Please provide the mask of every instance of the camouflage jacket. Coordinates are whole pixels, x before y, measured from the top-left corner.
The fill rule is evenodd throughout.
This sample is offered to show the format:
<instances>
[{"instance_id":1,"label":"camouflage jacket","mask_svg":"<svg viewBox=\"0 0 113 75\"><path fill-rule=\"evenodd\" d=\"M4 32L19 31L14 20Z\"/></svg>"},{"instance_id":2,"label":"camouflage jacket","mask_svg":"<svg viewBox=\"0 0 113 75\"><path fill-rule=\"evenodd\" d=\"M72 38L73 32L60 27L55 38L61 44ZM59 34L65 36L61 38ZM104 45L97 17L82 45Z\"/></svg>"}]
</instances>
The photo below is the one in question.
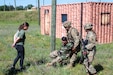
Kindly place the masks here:
<instances>
[{"instance_id":1,"label":"camouflage jacket","mask_svg":"<svg viewBox=\"0 0 113 75\"><path fill-rule=\"evenodd\" d=\"M96 34L94 31L89 31L86 36L86 40L88 40L88 43L85 47L89 50L91 50L95 47L97 39Z\"/></svg>"},{"instance_id":2,"label":"camouflage jacket","mask_svg":"<svg viewBox=\"0 0 113 75\"><path fill-rule=\"evenodd\" d=\"M67 31L67 34L68 42L73 42L74 44L74 48L75 48L79 45L80 39L79 32L77 31L78 30L72 27L68 30L70 31Z\"/></svg>"},{"instance_id":3,"label":"camouflage jacket","mask_svg":"<svg viewBox=\"0 0 113 75\"><path fill-rule=\"evenodd\" d=\"M73 43L67 43L66 45L62 45L59 51L60 53L61 58L64 59L65 59L70 55L72 47L73 47Z\"/></svg>"}]
</instances>

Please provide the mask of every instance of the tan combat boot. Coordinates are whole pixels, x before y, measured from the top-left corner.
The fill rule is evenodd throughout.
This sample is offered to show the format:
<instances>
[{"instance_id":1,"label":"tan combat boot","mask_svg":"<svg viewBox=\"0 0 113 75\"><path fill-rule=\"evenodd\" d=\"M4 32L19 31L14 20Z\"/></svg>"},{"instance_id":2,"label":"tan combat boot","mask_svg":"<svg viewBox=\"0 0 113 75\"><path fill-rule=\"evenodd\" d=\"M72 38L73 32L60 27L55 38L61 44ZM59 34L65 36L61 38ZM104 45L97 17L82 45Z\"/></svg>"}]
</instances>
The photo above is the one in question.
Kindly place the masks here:
<instances>
[{"instance_id":1,"label":"tan combat boot","mask_svg":"<svg viewBox=\"0 0 113 75\"><path fill-rule=\"evenodd\" d=\"M87 73L86 71L87 75L91 75L88 71Z\"/></svg>"},{"instance_id":2,"label":"tan combat boot","mask_svg":"<svg viewBox=\"0 0 113 75\"><path fill-rule=\"evenodd\" d=\"M52 63L47 63L46 66L52 66Z\"/></svg>"},{"instance_id":3,"label":"tan combat boot","mask_svg":"<svg viewBox=\"0 0 113 75\"><path fill-rule=\"evenodd\" d=\"M96 73L92 75L97 75L97 73Z\"/></svg>"},{"instance_id":4,"label":"tan combat boot","mask_svg":"<svg viewBox=\"0 0 113 75\"><path fill-rule=\"evenodd\" d=\"M66 68L67 69L71 69L73 67L72 64L68 64Z\"/></svg>"}]
</instances>

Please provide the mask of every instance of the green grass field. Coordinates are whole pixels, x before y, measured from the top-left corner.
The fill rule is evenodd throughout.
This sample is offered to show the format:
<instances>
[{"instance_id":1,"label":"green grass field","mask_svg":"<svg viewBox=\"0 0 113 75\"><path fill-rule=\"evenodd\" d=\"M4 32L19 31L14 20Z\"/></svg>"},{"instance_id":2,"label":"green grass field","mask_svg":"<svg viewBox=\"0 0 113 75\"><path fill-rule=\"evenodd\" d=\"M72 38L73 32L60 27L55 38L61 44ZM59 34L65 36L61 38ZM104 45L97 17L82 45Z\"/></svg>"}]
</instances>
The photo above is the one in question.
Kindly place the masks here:
<instances>
[{"instance_id":1,"label":"green grass field","mask_svg":"<svg viewBox=\"0 0 113 75\"><path fill-rule=\"evenodd\" d=\"M40 33L40 26L31 22L30 21L30 26L28 31L26 33L27 38L25 44L25 60L24 64L26 68L23 72L17 72L19 71L13 72L9 71L10 66L12 65L13 61L16 56L16 50L13 48L11 46L13 42L13 36L16 31L18 27L21 22L14 23L14 24L10 22L11 23L5 22L5 23L0 22L0 75L86 75L85 71L84 66L80 64L76 64L72 69L65 69L66 66L60 67L61 66L55 67L46 67L45 64L50 61L49 55L50 51L50 36L42 35ZM98 45L97 46L97 52L93 64L98 72L98 75L113 75L113 43L108 44ZM56 49L59 49L60 45L61 44L60 39L56 39ZM19 69L19 64L18 62L16 68ZM79 58L80 54L80 52L78 55Z\"/></svg>"}]
</instances>

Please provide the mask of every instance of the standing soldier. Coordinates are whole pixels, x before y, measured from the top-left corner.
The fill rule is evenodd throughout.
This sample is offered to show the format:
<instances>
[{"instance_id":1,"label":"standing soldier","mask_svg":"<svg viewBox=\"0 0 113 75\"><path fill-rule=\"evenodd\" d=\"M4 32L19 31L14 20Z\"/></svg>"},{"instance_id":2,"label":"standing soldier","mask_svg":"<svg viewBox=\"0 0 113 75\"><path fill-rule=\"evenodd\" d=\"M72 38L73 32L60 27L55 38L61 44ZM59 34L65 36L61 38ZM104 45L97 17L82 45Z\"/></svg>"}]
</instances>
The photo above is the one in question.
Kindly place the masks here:
<instances>
[{"instance_id":1,"label":"standing soldier","mask_svg":"<svg viewBox=\"0 0 113 75\"><path fill-rule=\"evenodd\" d=\"M79 50L80 52L80 38L79 33L77 29L73 27L71 27L71 22L67 21L66 20L63 24L63 25L67 32L67 36L68 42L73 43L74 43L74 46L73 46L70 58L70 62L67 67L68 68L69 68L73 67L74 63L77 59L77 54Z\"/></svg>"},{"instance_id":2,"label":"standing soldier","mask_svg":"<svg viewBox=\"0 0 113 75\"><path fill-rule=\"evenodd\" d=\"M96 33L92 30L93 25L89 23L90 24L86 24L84 27L84 28L87 33L86 37L87 43L87 45L85 45L85 49L88 51L82 54L87 54L87 56L84 60L84 65L86 69L87 74L90 75L91 74L96 75L96 70L95 69L91 64L94 58L96 51L96 45L95 47L97 39L96 37Z\"/></svg>"}]
</instances>

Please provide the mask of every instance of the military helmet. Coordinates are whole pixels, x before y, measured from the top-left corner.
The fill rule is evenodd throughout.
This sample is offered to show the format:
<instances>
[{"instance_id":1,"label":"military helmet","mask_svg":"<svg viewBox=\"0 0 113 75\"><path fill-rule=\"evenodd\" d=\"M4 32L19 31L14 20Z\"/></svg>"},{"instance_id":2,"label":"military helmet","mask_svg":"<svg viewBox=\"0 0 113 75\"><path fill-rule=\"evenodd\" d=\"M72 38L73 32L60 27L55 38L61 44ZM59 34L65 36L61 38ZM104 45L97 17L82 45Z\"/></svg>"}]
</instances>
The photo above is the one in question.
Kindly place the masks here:
<instances>
[{"instance_id":1,"label":"military helmet","mask_svg":"<svg viewBox=\"0 0 113 75\"><path fill-rule=\"evenodd\" d=\"M87 30L88 29L92 29L93 27L94 26L90 23L88 23L84 25L84 29Z\"/></svg>"},{"instance_id":2,"label":"military helmet","mask_svg":"<svg viewBox=\"0 0 113 75\"><path fill-rule=\"evenodd\" d=\"M67 21L66 20L63 24L64 27L68 27L71 26L71 22Z\"/></svg>"}]
</instances>

